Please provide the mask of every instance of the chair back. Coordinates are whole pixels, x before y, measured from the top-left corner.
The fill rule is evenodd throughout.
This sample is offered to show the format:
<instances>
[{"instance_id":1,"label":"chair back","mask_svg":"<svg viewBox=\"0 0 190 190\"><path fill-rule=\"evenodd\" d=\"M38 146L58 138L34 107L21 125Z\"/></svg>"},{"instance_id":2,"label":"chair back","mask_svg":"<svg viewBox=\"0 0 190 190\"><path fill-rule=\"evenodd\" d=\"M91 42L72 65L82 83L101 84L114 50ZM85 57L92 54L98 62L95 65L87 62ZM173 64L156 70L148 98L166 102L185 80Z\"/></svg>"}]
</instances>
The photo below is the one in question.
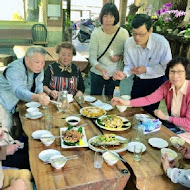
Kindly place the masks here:
<instances>
[{"instance_id":1,"label":"chair back","mask_svg":"<svg viewBox=\"0 0 190 190\"><path fill-rule=\"evenodd\" d=\"M36 24L32 26L32 33L33 43L35 44L39 44L39 45L43 44L43 45L47 43L46 41L47 37L47 30L45 25L41 24Z\"/></svg>"}]
</instances>

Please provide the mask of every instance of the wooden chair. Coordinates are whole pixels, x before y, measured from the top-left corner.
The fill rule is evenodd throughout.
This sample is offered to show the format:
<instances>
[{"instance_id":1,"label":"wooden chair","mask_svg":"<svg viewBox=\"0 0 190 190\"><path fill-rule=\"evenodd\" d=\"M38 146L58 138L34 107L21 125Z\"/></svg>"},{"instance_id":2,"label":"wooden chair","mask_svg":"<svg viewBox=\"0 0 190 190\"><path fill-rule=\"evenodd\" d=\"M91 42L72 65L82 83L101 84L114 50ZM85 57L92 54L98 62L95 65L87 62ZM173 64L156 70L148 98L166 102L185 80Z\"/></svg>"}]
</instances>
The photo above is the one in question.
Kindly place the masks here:
<instances>
[{"instance_id":1,"label":"wooden chair","mask_svg":"<svg viewBox=\"0 0 190 190\"><path fill-rule=\"evenodd\" d=\"M33 44L36 45L40 45L47 46L48 42L46 41L47 39L47 30L45 25L41 24L35 24L34 26L33 24L31 31L32 29Z\"/></svg>"}]
</instances>

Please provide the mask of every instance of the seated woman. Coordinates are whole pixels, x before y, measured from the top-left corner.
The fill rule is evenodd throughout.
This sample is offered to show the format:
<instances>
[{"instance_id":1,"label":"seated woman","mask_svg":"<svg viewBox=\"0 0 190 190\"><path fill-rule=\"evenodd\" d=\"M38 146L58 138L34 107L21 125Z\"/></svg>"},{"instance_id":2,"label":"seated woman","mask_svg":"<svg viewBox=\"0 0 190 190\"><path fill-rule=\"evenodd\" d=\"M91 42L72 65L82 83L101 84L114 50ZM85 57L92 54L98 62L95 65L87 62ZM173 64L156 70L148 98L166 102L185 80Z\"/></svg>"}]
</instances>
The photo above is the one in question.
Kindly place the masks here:
<instances>
[{"instance_id":1,"label":"seated woman","mask_svg":"<svg viewBox=\"0 0 190 190\"><path fill-rule=\"evenodd\" d=\"M154 92L148 96L135 99L128 101L126 101L120 98L113 98L112 100L112 104L115 105L124 105L136 107L140 107L149 105L160 101L163 99L165 100L169 116L164 114L160 109L158 109L154 110L154 114L159 118L162 120L168 121L178 126L183 127L186 131L190 132L190 81L186 80L189 75L190 71L189 70L189 61L185 58L179 57L177 57L173 59L168 63L165 73L166 77L170 79L167 81Z\"/></svg>"},{"instance_id":2,"label":"seated woman","mask_svg":"<svg viewBox=\"0 0 190 190\"><path fill-rule=\"evenodd\" d=\"M11 169L5 170L5 172L3 172L1 164L1 160L7 159L6 158L6 156L11 155L13 155L18 149L18 144L12 144L14 145L4 146L0 146L0 189L7 190L13 190L17 189L22 190L32 189L32 185L30 181L31 179L31 174L29 170L25 170ZM4 130L0 130L0 140L2 140L4 136ZM24 177L23 178L19 178L18 174L22 174L20 175ZM16 160L12 160L13 162Z\"/></svg>"},{"instance_id":3,"label":"seated woman","mask_svg":"<svg viewBox=\"0 0 190 190\"><path fill-rule=\"evenodd\" d=\"M79 96L83 94L85 89L84 84L83 78L82 78L80 70L73 64L72 63L73 56L76 55L76 50L72 43L68 42L64 42L62 43L56 47L56 52L58 55L58 61L49 65L46 69L45 71L44 82L44 88L43 86L44 92L45 92L51 97L55 99L56 99L58 95L58 91L61 91L66 90L71 94L75 96Z\"/></svg>"},{"instance_id":4,"label":"seated woman","mask_svg":"<svg viewBox=\"0 0 190 190\"><path fill-rule=\"evenodd\" d=\"M163 167L164 170L167 175L171 180L174 183L179 183L186 187L190 188L190 169L183 169L173 168L175 164L175 160L169 163L168 158L167 152L161 159ZM179 150L184 158L189 159L190 159L190 149L189 149L185 147L181 147L177 150Z\"/></svg>"}]
</instances>

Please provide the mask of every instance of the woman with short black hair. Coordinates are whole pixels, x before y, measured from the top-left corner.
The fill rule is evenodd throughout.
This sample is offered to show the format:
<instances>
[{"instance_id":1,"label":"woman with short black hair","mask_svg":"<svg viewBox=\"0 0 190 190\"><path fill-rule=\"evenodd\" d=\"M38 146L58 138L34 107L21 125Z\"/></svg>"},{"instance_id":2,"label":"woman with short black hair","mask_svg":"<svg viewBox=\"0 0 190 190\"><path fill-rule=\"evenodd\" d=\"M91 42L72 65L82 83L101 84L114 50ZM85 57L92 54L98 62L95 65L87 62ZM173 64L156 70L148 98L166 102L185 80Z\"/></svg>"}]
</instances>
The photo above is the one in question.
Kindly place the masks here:
<instances>
[{"instance_id":1,"label":"woman with short black hair","mask_svg":"<svg viewBox=\"0 0 190 190\"><path fill-rule=\"evenodd\" d=\"M99 19L102 25L98 28L93 31L90 42L89 60L92 66L91 69L91 95L101 95L104 87L105 87L105 95L112 95L115 87L119 85L119 80L116 81L112 78L116 70L121 70L123 67L123 60L124 42L128 39L129 35L126 29L121 28L117 25L119 21L119 13L117 7L112 3L106 3L103 7L101 11Z\"/></svg>"}]
</instances>

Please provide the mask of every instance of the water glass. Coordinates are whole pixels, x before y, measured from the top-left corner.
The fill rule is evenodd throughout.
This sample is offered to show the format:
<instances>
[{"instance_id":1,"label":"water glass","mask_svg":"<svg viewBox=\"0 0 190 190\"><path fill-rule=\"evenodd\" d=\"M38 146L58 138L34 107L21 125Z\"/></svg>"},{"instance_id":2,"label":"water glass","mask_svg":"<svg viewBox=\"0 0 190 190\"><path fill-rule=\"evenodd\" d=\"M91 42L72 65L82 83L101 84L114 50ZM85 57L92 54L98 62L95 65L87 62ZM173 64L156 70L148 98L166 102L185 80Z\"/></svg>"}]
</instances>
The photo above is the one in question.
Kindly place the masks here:
<instances>
[{"instance_id":1,"label":"water glass","mask_svg":"<svg viewBox=\"0 0 190 190\"><path fill-rule=\"evenodd\" d=\"M143 146L139 144L136 144L134 147L134 160L136 161L140 161L141 160L141 156L143 148Z\"/></svg>"},{"instance_id":2,"label":"water glass","mask_svg":"<svg viewBox=\"0 0 190 190\"><path fill-rule=\"evenodd\" d=\"M79 104L83 104L84 102L84 97L85 96L82 95L78 96L78 100Z\"/></svg>"},{"instance_id":3,"label":"water glass","mask_svg":"<svg viewBox=\"0 0 190 190\"><path fill-rule=\"evenodd\" d=\"M95 152L94 159L94 167L97 168L101 168L103 163L103 161L102 152Z\"/></svg>"},{"instance_id":4,"label":"water glass","mask_svg":"<svg viewBox=\"0 0 190 190\"><path fill-rule=\"evenodd\" d=\"M141 142L143 137L144 131L144 126L141 125L137 127L136 130L136 136L135 141L140 142Z\"/></svg>"},{"instance_id":5,"label":"water glass","mask_svg":"<svg viewBox=\"0 0 190 190\"><path fill-rule=\"evenodd\" d=\"M68 92L66 91L61 91L58 93L58 97L57 102L61 103L57 105L58 110L61 112L66 112L66 110L67 110L69 106L68 97Z\"/></svg>"}]
</instances>

